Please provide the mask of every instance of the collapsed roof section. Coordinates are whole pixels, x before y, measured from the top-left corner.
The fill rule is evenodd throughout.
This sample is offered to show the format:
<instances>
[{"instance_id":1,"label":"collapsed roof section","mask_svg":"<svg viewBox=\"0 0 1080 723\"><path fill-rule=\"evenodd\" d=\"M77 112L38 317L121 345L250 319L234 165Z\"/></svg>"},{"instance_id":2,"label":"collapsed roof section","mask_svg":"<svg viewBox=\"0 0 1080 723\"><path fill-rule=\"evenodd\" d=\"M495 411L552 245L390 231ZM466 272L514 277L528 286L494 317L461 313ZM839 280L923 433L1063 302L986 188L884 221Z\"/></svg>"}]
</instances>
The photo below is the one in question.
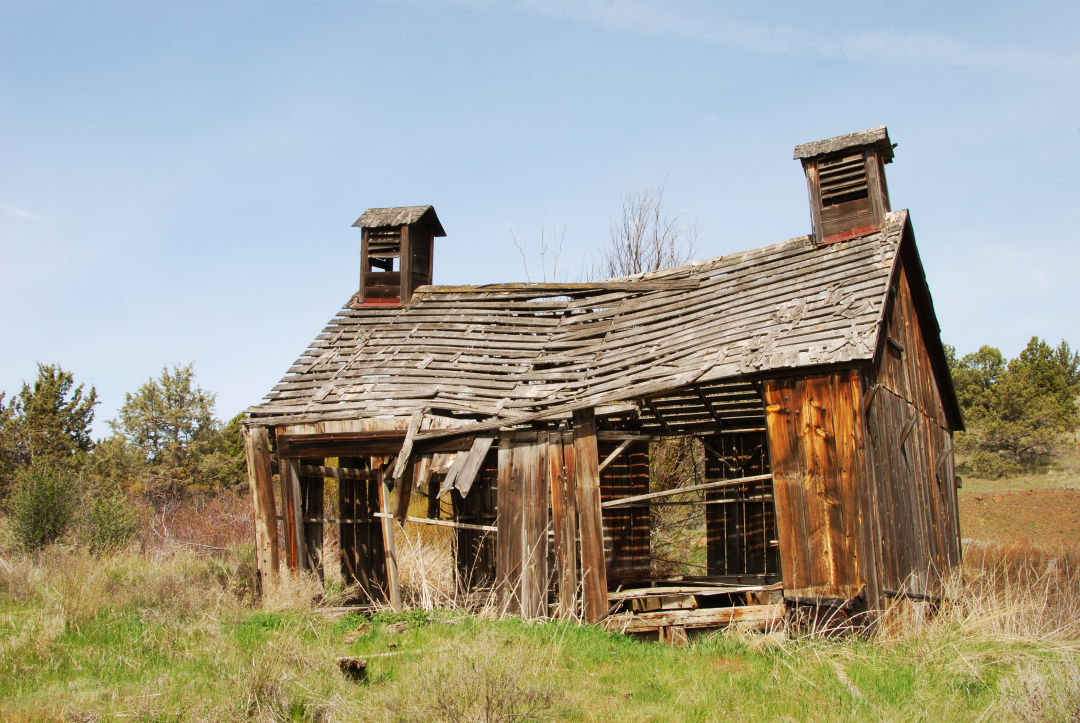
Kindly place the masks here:
<instances>
[{"instance_id":1,"label":"collapsed roof section","mask_svg":"<svg viewBox=\"0 0 1080 723\"><path fill-rule=\"evenodd\" d=\"M907 211L889 213L879 232L821 249L807 237L665 270L592 284L505 284L463 287L425 286L402 308L357 308L351 299L261 404L248 409L253 423L272 424L380 417L410 417L415 411L455 417L487 427L559 418L585 407L616 411L651 395L692 385L743 380L779 371L873 360L878 349L883 311L902 240L909 231Z\"/></svg>"}]
</instances>

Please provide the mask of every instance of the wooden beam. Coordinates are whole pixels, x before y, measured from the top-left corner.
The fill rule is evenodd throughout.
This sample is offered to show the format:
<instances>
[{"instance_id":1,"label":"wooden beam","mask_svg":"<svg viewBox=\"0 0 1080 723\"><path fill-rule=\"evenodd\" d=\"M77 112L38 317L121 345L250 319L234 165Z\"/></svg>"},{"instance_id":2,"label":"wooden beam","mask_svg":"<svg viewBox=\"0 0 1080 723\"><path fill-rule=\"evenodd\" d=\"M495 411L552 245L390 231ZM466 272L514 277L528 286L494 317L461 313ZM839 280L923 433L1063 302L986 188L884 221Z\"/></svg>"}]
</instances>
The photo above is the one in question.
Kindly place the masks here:
<instances>
[{"instance_id":1,"label":"wooden beam","mask_svg":"<svg viewBox=\"0 0 1080 723\"><path fill-rule=\"evenodd\" d=\"M772 479L772 474L763 474L704 483L628 497L610 500L601 504L602 509L631 505L643 501L684 493L724 487L738 486L745 483Z\"/></svg>"},{"instance_id":2,"label":"wooden beam","mask_svg":"<svg viewBox=\"0 0 1080 723\"><path fill-rule=\"evenodd\" d=\"M585 620L594 623L607 613L607 586L601 505L599 467L595 416L592 408L573 412L573 424L580 540L581 544L582 584Z\"/></svg>"},{"instance_id":3,"label":"wooden beam","mask_svg":"<svg viewBox=\"0 0 1080 723\"><path fill-rule=\"evenodd\" d=\"M331 467L315 465L307 465L301 464L299 470L301 475L306 476L329 478L340 480L344 479L349 480L371 480L379 478L378 472L368 469L363 469L336 467Z\"/></svg>"},{"instance_id":4,"label":"wooden beam","mask_svg":"<svg viewBox=\"0 0 1080 723\"><path fill-rule=\"evenodd\" d=\"M243 433L248 472L249 486L252 498L256 547L257 565L260 586L262 593L277 580L279 561L276 514L272 485L268 433L266 427L243 427Z\"/></svg>"},{"instance_id":5,"label":"wooden beam","mask_svg":"<svg viewBox=\"0 0 1080 723\"><path fill-rule=\"evenodd\" d=\"M512 468L512 458L513 442L509 434L500 435L498 451L497 492L496 580L497 602L502 612L515 613L520 610L520 598L518 591L520 580L520 518L521 514L519 477Z\"/></svg>"},{"instance_id":6,"label":"wooden beam","mask_svg":"<svg viewBox=\"0 0 1080 723\"><path fill-rule=\"evenodd\" d=\"M661 627L677 626L687 628L717 628L737 623L763 627L779 626L784 621L785 603L713 608L701 608L690 610L663 610L650 612L617 614L609 617L602 623L606 630L627 633L637 633L658 632Z\"/></svg>"},{"instance_id":7,"label":"wooden beam","mask_svg":"<svg viewBox=\"0 0 1080 723\"><path fill-rule=\"evenodd\" d=\"M498 528L493 525L480 525L428 518L410 516L406 518L406 522L432 525L457 529L488 532L497 532ZM382 519L395 519L394 516L379 512L374 514L375 517Z\"/></svg>"},{"instance_id":8,"label":"wooden beam","mask_svg":"<svg viewBox=\"0 0 1080 723\"><path fill-rule=\"evenodd\" d=\"M572 439L558 432L551 432L548 441L548 472L551 495L552 521L555 533L554 541L558 599L557 617L567 619L576 616L578 584L576 534L577 524L574 484L576 474Z\"/></svg>"},{"instance_id":9,"label":"wooden beam","mask_svg":"<svg viewBox=\"0 0 1080 723\"><path fill-rule=\"evenodd\" d=\"M306 569L304 530L302 520L302 507L299 478L300 479L299 459L281 459L279 463L279 475L281 495L283 507L283 524L286 541L286 563L290 570Z\"/></svg>"},{"instance_id":10,"label":"wooden beam","mask_svg":"<svg viewBox=\"0 0 1080 723\"><path fill-rule=\"evenodd\" d=\"M386 562L389 602L394 611L400 611L402 607L402 599L399 585L398 568L396 558L394 523L390 508L389 491L384 483L377 483L379 500L384 552Z\"/></svg>"}]
</instances>

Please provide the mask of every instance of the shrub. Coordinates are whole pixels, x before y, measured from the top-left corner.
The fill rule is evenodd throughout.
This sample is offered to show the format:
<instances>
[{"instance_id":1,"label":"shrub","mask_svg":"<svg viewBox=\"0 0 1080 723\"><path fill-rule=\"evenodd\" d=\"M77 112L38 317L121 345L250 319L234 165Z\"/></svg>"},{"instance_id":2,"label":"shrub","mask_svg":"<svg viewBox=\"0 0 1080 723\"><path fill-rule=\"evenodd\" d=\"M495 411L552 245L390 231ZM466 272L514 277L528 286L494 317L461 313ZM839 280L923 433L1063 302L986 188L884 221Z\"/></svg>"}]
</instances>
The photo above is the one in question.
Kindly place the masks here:
<instances>
[{"instance_id":1,"label":"shrub","mask_svg":"<svg viewBox=\"0 0 1080 723\"><path fill-rule=\"evenodd\" d=\"M76 498L76 487L72 482L77 476L71 469L39 458L17 472L15 480L15 491L9 503L10 525L17 544L26 551L34 551L59 540L67 533L73 521Z\"/></svg>"},{"instance_id":2,"label":"shrub","mask_svg":"<svg viewBox=\"0 0 1080 723\"><path fill-rule=\"evenodd\" d=\"M77 535L79 542L86 546L91 553L107 553L117 550L131 541L141 528L138 510L118 488L101 483L87 490L83 507L77 522Z\"/></svg>"}]
</instances>

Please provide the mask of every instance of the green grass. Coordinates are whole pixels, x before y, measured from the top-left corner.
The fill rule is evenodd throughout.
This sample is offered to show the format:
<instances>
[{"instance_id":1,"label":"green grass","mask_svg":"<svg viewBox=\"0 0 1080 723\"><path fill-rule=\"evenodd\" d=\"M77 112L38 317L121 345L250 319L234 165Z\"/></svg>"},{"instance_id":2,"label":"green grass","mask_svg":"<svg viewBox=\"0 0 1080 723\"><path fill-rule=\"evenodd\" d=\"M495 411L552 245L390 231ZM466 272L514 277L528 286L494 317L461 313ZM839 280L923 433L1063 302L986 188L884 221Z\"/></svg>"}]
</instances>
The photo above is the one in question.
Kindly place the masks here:
<instances>
[{"instance_id":1,"label":"green grass","mask_svg":"<svg viewBox=\"0 0 1080 723\"><path fill-rule=\"evenodd\" d=\"M1057 718L1080 712L1080 647L1073 633L1006 634L970 615L944 615L897 638L797 638L732 631L699 636L686 648L673 648L567 623L497 619L447 610L326 617L303 605L274 611L254 607L224 563L184 553L148 557L134 553L101 559L55 548L38 557L0 554L0 719L130 718L157 720L527 720L712 720L728 718L973 720L986 717L1041 715ZM335 661L344 655L368 660L368 678L360 683L342 676ZM394 623L406 623L404 631L392 632Z\"/></svg>"},{"instance_id":2,"label":"green grass","mask_svg":"<svg viewBox=\"0 0 1080 723\"><path fill-rule=\"evenodd\" d=\"M1080 450L1073 451L1071 447L1066 451L1053 458L1046 469L1026 472L995 478L982 478L961 472L962 484L961 495L1000 491L1075 488L1080 488Z\"/></svg>"}]
</instances>

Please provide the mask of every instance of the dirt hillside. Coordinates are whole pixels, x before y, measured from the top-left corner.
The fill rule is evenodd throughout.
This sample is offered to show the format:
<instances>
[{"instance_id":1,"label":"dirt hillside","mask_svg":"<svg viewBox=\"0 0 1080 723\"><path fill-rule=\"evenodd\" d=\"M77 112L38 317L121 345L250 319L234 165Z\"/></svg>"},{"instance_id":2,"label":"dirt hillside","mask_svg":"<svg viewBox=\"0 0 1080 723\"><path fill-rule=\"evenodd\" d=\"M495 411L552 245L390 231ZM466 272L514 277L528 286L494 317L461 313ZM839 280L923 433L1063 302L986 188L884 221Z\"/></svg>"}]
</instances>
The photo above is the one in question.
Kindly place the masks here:
<instances>
[{"instance_id":1,"label":"dirt hillside","mask_svg":"<svg viewBox=\"0 0 1080 723\"><path fill-rule=\"evenodd\" d=\"M961 536L966 539L1003 543L1028 543L1046 547L1068 546L1074 548L1080 547L1080 488L1062 489L1036 489L1009 491L986 491L960 490L959 501Z\"/></svg>"}]
</instances>

